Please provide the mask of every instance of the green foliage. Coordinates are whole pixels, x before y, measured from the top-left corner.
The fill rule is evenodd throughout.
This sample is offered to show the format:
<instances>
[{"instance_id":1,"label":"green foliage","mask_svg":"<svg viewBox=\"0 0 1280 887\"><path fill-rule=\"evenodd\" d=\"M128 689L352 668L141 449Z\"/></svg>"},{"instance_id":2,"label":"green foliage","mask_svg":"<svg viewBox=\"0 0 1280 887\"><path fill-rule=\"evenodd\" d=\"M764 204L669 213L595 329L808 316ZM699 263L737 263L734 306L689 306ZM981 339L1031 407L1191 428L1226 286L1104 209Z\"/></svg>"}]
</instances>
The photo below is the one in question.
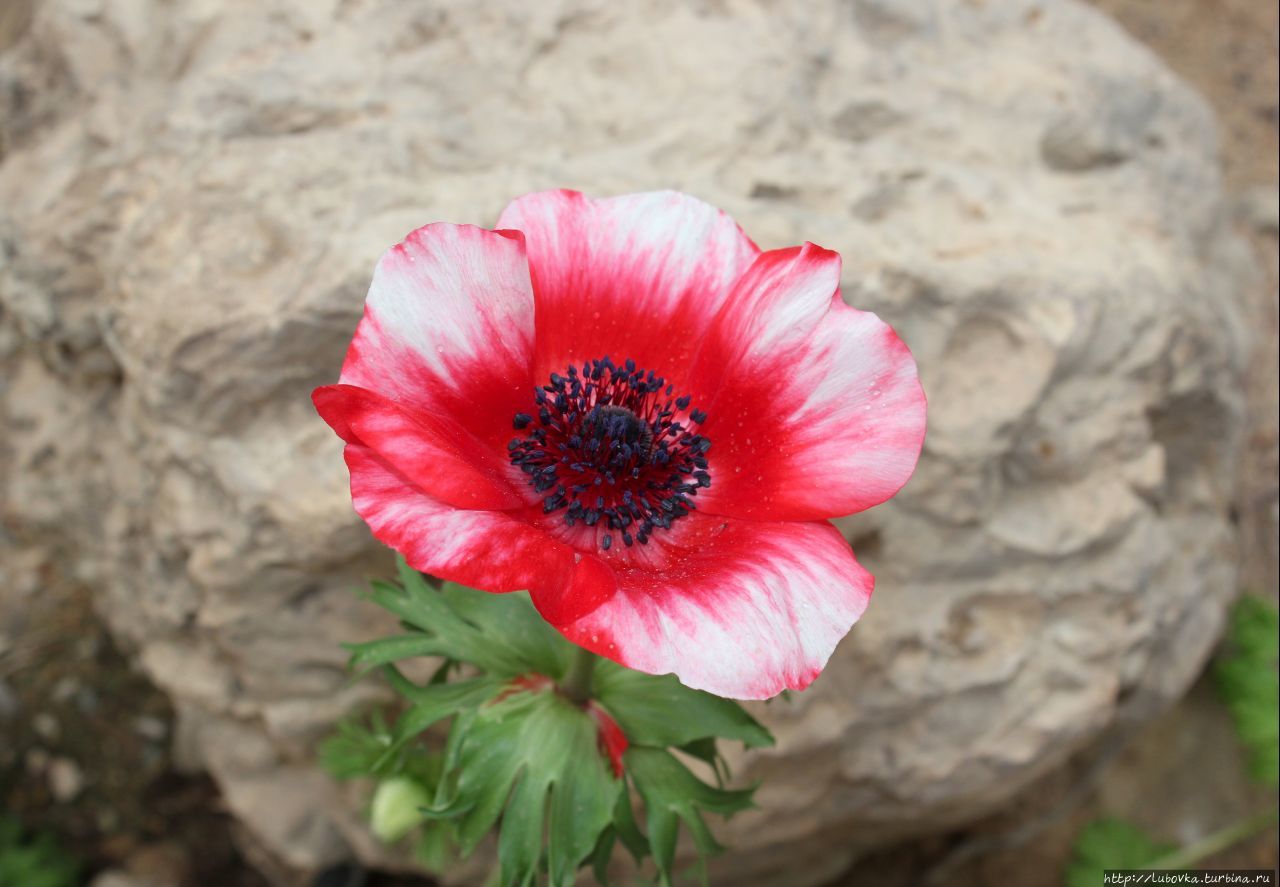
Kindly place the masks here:
<instances>
[{"instance_id":1,"label":"green foliage","mask_svg":"<svg viewBox=\"0 0 1280 887\"><path fill-rule=\"evenodd\" d=\"M580 651L541 619L525 594L487 594L449 583L437 591L401 561L398 583L373 582L371 599L400 618L406 634L349 646L352 667L362 672L378 668L408 705L392 725L375 714L368 722L346 721L321 748L321 761L338 778L376 777L379 781L371 811L376 833L389 842L412 833L418 858L428 869L439 870L457 853L467 855L496 826L502 885L571 884L579 866L591 864L600 883L607 883L608 863L618 842L638 861L653 855L662 884L671 884L677 831L684 825L702 856L720 851L703 817L709 813L728 816L751 805L752 790L724 790L728 774L715 742L726 738L754 748L773 744L772 736L736 703L682 686L674 676L643 675L602 659L594 659L590 696L616 722L630 742L619 778L601 748L596 719L556 689ZM442 664L426 685L409 680L395 663L422 656L440 657ZM670 752L673 748L710 765L718 785L706 784ZM448 723L443 749L432 749L423 731ZM642 830L632 805L643 802Z\"/></svg>"},{"instance_id":2,"label":"green foliage","mask_svg":"<svg viewBox=\"0 0 1280 887\"><path fill-rule=\"evenodd\" d=\"M664 885L670 885L678 827L681 821L690 830L699 853L702 858L722 850L703 820L702 812L716 813L727 816L751 807L754 789L727 791L706 785L668 751L637 746L628 750L624 758L626 770L644 802L647 813L647 835L650 848Z\"/></svg>"},{"instance_id":3,"label":"green foliage","mask_svg":"<svg viewBox=\"0 0 1280 887\"><path fill-rule=\"evenodd\" d=\"M459 719L450 738L445 767L452 779L440 789L439 806L428 815L455 818L462 851L469 853L502 816L498 849L503 884L531 884L539 869L546 832L545 865L550 884L571 884L575 870L594 848L599 835L611 821L620 785L597 748L596 723L582 710L554 691L519 691Z\"/></svg>"},{"instance_id":4,"label":"green foliage","mask_svg":"<svg viewBox=\"0 0 1280 887\"><path fill-rule=\"evenodd\" d=\"M57 844L50 834L26 835L20 822L7 815L0 815L0 884L4 887L72 887L79 883L78 866Z\"/></svg>"},{"instance_id":5,"label":"green foliage","mask_svg":"<svg viewBox=\"0 0 1280 887\"><path fill-rule=\"evenodd\" d=\"M399 586L384 582L372 582L371 598L375 603L398 616L413 633L350 646L352 668L363 669L417 656L435 656L470 664L493 678L513 678L533 671L559 679L564 673L572 654L572 647L536 613L525 594L484 594L451 583L435 592L418 573L399 561Z\"/></svg>"},{"instance_id":6,"label":"green foliage","mask_svg":"<svg viewBox=\"0 0 1280 887\"><path fill-rule=\"evenodd\" d=\"M418 800L432 798L439 784L442 771L443 755L418 742L397 741L403 718L392 729L380 712L373 712L366 721L350 718L339 723L334 734L321 744L319 754L320 764L336 778L345 780L373 777L379 780L370 805L370 828L380 840L391 844L408 834L414 834L413 853L425 870L436 872L443 870L454 859L456 841L448 824L428 821L421 812Z\"/></svg>"},{"instance_id":7,"label":"green foliage","mask_svg":"<svg viewBox=\"0 0 1280 887\"><path fill-rule=\"evenodd\" d=\"M674 675L654 676L631 670L607 660L600 660L593 673L593 693L616 720L631 743L653 747L682 746L707 738L721 738L741 741L748 747L772 746L774 738L736 702L683 686Z\"/></svg>"},{"instance_id":8,"label":"green foliage","mask_svg":"<svg viewBox=\"0 0 1280 887\"><path fill-rule=\"evenodd\" d=\"M1280 656L1280 613L1275 606L1259 598L1246 595L1237 602L1232 612L1225 654L1216 664L1214 671L1220 694L1232 715L1239 737L1248 750L1251 774L1256 779L1276 787L1280 782L1280 678L1277 671L1277 661Z\"/></svg>"},{"instance_id":9,"label":"green foliage","mask_svg":"<svg viewBox=\"0 0 1280 887\"><path fill-rule=\"evenodd\" d=\"M389 776L400 771L402 762L396 760L389 766L381 766L381 761L392 743L392 735L381 713L375 711L367 724L355 719L347 719L337 725L336 733L322 742L319 751L319 759L322 767L338 779L351 779L369 776Z\"/></svg>"},{"instance_id":10,"label":"green foliage","mask_svg":"<svg viewBox=\"0 0 1280 887\"><path fill-rule=\"evenodd\" d=\"M1065 880L1067 887L1101 887L1104 870L1149 868L1173 850L1172 846L1155 842L1135 826L1117 819L1103 819L1092 822L1083 829L1075 842L1073 859L1068 867Z\"/></svg>"}]
</instances>

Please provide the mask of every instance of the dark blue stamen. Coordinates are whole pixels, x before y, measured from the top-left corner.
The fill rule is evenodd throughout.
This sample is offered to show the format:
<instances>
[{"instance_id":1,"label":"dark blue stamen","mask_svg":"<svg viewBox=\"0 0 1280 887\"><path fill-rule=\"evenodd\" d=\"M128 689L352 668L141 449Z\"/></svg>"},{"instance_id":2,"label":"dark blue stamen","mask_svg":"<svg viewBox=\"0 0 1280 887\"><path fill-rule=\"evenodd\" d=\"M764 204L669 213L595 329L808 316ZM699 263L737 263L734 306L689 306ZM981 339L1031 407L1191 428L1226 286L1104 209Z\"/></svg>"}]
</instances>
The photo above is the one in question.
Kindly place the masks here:
<instances>
[{"instance_id":1,"label":"dark blue stamen","mask_svg":"<svg viewBox=\"0 0 1280 887\"><path fill-rule=\"evenodd\" d=\"M551 373L549 383L533 392L538 426L508 443L509 458L543 497L544 514L563 510L566 525L604 526L620 533L625 546L646 545L656 529L669 529L673 521L696 510L691 498L712 483L705 456L711 441L690 429L707 421L707 413L694 408L683 422L673 418L688 411L693 400L686 394L672 399L673 387L651 370L640 369L631 358L618 365L607 356L578 366L569 365L564 374ZM512 427L521 431L535 423L532 413L516 413ZM609 551L614 538L608 531L599 536L599 547Z\"/></svg>"}]
</instances>

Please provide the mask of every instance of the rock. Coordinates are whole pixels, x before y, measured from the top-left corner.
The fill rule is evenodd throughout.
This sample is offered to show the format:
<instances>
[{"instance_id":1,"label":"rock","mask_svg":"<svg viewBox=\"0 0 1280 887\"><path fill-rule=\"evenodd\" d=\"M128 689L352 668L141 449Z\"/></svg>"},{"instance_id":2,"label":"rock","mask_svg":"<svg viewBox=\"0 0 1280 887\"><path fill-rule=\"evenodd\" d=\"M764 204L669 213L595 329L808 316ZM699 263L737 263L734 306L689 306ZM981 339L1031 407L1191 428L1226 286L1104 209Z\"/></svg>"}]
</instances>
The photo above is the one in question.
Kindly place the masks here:
<instances>
[{"instance_id":1,"label":"rock","mask_svg":"<svg viewBox=\"0 0 1280 887\"><path fill-rule=\"evenodd\" d=\"M126 863L128 873L139 887L167 887L178 884L191 883L192 875L186 852L183 847L176 843L158 843L144 846L131 853Z\"/></svg>"},{"instance_id":2,"label":"rock","mask_svg":"<svg viewBox=\"0 0 1280 887\"><path fill-rule=\"evenodd\" d=\"M1241 195L1238 202L1238 208L1241 218L1260 233L1274 235L1280 232L1280 189L1275 185L1259 185L1251 188Z\"/></svg>"},{"instance_id":3,"label":"rock","mask_svg":"<svg viewBox=\"0 0 1280 887\"><path fill-rule=\"evenodd\" d=\"M118 869L110 869L97 874L90 883L90 887L151 887L147 883L138 879L126 872Z\"/></svg>"},{"instance_id":4,"label":"rock","mask_svg":"<svg viewBox=\"0 0 1280 887\"><path fill-rule=\"evenodd\" d=\"M352 513L339 443L311 411L309 389L334 380L377 255L413 227L437 219L489 224L512 195L565 185L600 194L676 186L726 208L766 248L812 240L844 254L843 295L891 321L916 353L933 412L918 474L894 503L840 523L879 582L873 605L809 693L757 710L777 731L779 748L739 761L743 778L764 780L759 809L730 822L715 876L731 883L817 883L878 842L967 820L994 808L1117 721L1145 717L1179 697L1205 661L1233 590L1232 469L1243 425L1240 394L1249 345L1238 302L1246 268L1219 182L1212 120L1202 101L1107 20L1072 0L761 3L447 2L434 5L236 0L223 4L50 0L11 15L0 58L0 409L6 430L0 480L7 527L76 555L77 576L97 587L99 609L176 706L182 759L207 765L255 841L293 869L316 870L354 850L371 863L386 856L360 827L359 803L318 773L314 747L337 716L374 698L375 684L347 685L340 645L393 630L391 622L351 590L392 563Z\"/></svg>"},{"instance_id":5,"label":"rock","mask_svg":"<svg viewBox=\"0 0 1280 887\"><path fill-rule=\"evenodd\" d=\"M53 701L59 703L65 703L77 694L81 689L80 680L76 677L71 675L67 675L62 677L55 683L50 695Z\"/></svg>"},{"instance_id":6,"label":"rock","mask_svg":"<svg viewBox=\"0 0 1280 887\"><path fill-rule=\"evenodd\" d=\"M84 775L79 765L74 761L68 758L56 757L49 762L46 773L49 783L51 792L55 800L60 803L65 803L69 802L79 795L84 786Z\"/></svg>"},{"instance_id":7,"label":"rock","mask_svg":"<svg viewBox=\"0 0 1280 887\"><path fill-rule=\"evenodd\" d=\"M168 736L169 730L167 723L162 719L151 716L139 716L132 720L134 731L141 737L152 742L161 742Z\"/></svg>"},{"instance_id":8,"label":"rock","mask_svg":"<svg viewBox=\"0 0 1280 887\"><path fill-rule=\"evenodd\" d=\"M1162 95L1158 85L1121 76L1101 78L1093 90L1080 97L1081 105L1058 116L1043 133L1040 146L1043 158L1050 167L1066 172L1079 172L1125 163L1145 148L1160 148L1162 137L1151 126L1157 119Z\"/></svg>"},{"instance_id":9,"label":"rock","mask_svg":"<svg viewBox=\"0 0 1280 887\"><path fill-rule=\"evenodd\" d=\"M32 717L31 726L37 735L47 742L56 742L61 734L61 728L57 718L47 712L39 712Z\"/></svg>"},{"instance_id":10,"label":"rock","mask_svg":"<svg viewBox=\"0 0 1280 887\"><path fill-rule=\"evenodd\" d=\"M179 884L191 883L192 875L182 848L175 844L162 843L143 846L129 854L124 869L110 869L97 875L89 887L172 887Z\"/></svg>"},{"instance_id":11,"label":"rock","mask_svg":"<svg viewBox=\"0 0 1280 887\"><path fill-rule=\"evenodd\" d=\"M26 771L33 775L40 775L46 773L50 764L51 756L45 750L38 748L32 748L27 750L24 756L24 763Z\"/></svg>"}]
</instances>

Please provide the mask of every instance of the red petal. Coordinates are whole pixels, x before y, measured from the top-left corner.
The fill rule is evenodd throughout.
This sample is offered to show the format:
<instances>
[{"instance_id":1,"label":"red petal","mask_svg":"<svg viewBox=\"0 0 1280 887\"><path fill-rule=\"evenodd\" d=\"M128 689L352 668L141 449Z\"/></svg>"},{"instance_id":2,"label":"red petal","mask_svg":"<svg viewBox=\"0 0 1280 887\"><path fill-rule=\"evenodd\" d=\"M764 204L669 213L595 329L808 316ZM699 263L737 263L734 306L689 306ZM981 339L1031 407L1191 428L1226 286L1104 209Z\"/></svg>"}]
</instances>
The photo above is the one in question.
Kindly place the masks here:
<instances>
[{"instance_id":1,"label":"red petal","mask_svg":"<svg viewBox=\"0 0 1280 887\"><path fill-rule=\"evenodd\" d=\"M373 392L350 385L332 385L315 389L312 396L316 409L343 439L351 444L363 444L422 491L443 502L461 508L500 510L521 507L525 502L508 481L509 464L494 458L500 455L479 444L473 436L449 419L431 416L393 402Z\"/></svg>"},{"instance_id":2,"label":"red petal","mask_svg":"<svg viewBox=\"0 0 1280 887\"><path fill-rule=\"evenodd\" d=\"M470 226L439 223L418 229L382 256L375 271L364 312L344 364L340 381L363 388L427 413L451 419L490 449L500 453L511 435L513 414L528 410L532 402L533 300L522 236L517 232L496 232Z\"/></svg>"},{"instance_id":3,"label":"red petal","mask_svg":"<svg viewBox=\"0 0 1280 887\"><path fill-rule=\"evenodd\" d=\"M563 625L571 623L587 615L613 596L617 589L617 581L613 570L595 555L578 553L574 555L576 561L571 580L560 586L547 585L531 592L532 601L543 618L553 625Z\"/></svg>"},{"instance_id":4,"label":"red petal","mask_svg":"<svg viewBox=\"0 0 1280 887\"><path fill-rule=\"evenodd\" d=\"M834 649L866 607L875 581L856 561L848 545L832 526L823 522L766 523L718 518L696 513L677 521L668 534L657 534L646 548L652 555L648 566L619 560L609 562L616 576L617 592L575 622L556 625L571 641L631 668L654 674L674 672L686 685L731 698L765 699L785 689L803 689L819 674Z\"/></svg>"},{"instance_id":5,"label":"red petal","mask_svg":"<svg viewBox=\"0 0 1280 887\"><path fill-rule=\"evenodd\" d=\"M348 444L344 452L351 474L352 504L379 540L401 553L413 568L485 591L501 592L525 589L535 593L546 587L564 587L569 584L574 562L574 551L521 520L521 513L456 509L424 493L378 457L370 448L359 444Z\"/></svg>"},{"instance_id":6,"label":"red petal","mask_svg":"<svg viewBox=\"0 0 1280 887\"><path fill-rule=\"evenodd\" d=\"M575 191L537 192L515 200L500 216L499 226L518 229L525 233L536 303L537 331L535 378L540 380L573 364L608 355L618 359L632 358L640 366L678 383L683 380L698 339L707 331L735 281L759 251L727 214L684 194L659 192L593 200Z\"/></svg>"},{"instance_id":7,"label":"red petal","mask_svg":"<svg viewBox=\"0 0 1280 887\"><path fill-rule=\"evenodd\" d=\"M845 306L838 295L839 255L807 243L804 247L764 253L741 280L696 359L691 388L703 393L709 420L699 429L710 441L711 486L697 496L700 511L758 520L813 520L854 513L883 502L897 492L914 471L925 433L925 400L911 354L892 329L874 315Z\"/></svg>"},{"instance_id":8,"label":"red petal","mask_svg":"<svg viewBox=\"0 0 1280 887\"><path fill-rule=\"evenodd\" d=\"M629 743L623 731L612 717L592 699L586 703L586 712L595 720L598 730L598 738L601 750L608 756L615 776L620 778L623 774L623 756L629 747Z\"/></svg>"}]
</instances>

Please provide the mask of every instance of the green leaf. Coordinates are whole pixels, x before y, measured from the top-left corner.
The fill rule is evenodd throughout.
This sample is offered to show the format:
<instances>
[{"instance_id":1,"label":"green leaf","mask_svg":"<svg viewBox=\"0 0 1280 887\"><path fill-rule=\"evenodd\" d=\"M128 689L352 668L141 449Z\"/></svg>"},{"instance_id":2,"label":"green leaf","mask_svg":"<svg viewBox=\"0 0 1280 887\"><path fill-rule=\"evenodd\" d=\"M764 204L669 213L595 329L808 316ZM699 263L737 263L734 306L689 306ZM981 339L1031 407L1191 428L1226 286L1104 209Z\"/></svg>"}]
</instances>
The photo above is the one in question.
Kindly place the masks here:
<instances>
[{"instance_id":1,"label":"green leaf","mask_svg":"<svg viewBox=\"0 0 1280 887\"><path fill-rule=\"evenodd\" d=\"M1103 882L1104 870L1146 868L1171 851L1173 846L1155 842L1135 826L1118 819L1102 819L1090 823L1081 832L1075 841L1073 858L1067 870L1065 881L1067 887L1099 887Z\"/></svg>"},{"instance_id":2,"label":"green leaf","mask_svg":"<svg viewBox=\"0 0 1280 887\"><path fill-rule=\"evenodd\" d=\"M597 720L555 688L584 654L543 621L524 593L490 594L448 583L438 590L401 560L398 583L373 582L371 599L400 618L407 634L349 646L354 669L380 668L393 689L410 703L391 727L377 718L371 726L343 725L322 752L331 771L346 778L373 774L382 781L372 811L376 831L390 840L414 832L414 852L423 865L437 870L457 854L469 855L488 832L497 826L501 884L528 885L540 880L557 887L571 883L579 866L590 864L603 882L614 847L621 843L637 859L654 854L664 883L671 883L677 833L682 825L690 831L701 858L720 850L702 817L708 813L729 815L750 805L753 791L725 791L728 772L716 744L718 738L732 739L754 748L773 744L770 734L736 702L687 688L672 675L650 676L589 655L592 666L591 697L615 720L629 741L622 780L615 777L601 745ZM427 656L440 661L426 685L410 680L397 666L398 661ZM678 749L713 768L718 786L705 784L666 749ZM433 751L424 736L431 726L452 719L443 750ZM635 823L634 796L643 802L645 832Z\"/></svg>"},{"instance_id":3,"label":"green leaf","mask_svg":"<svg viewBox=\"0 0 1280 887\"><path fill-rule=\"evenodd\" d=\"M655 747L684 746L701 739L716 737L741 741L748 747L771 746L774 741L772 736L736 702L686 687L672 675L651 675L628 669L608 660L601 660L596 665L593 677L593 690L600 703L616 720L631 744Z\"/></svg>"},{"instance_id":4,"label":"green leaf","mask_svg":"<svg viewBox=\"0 0 1280 887\"><path fill-rule=\"evenodd\" d=\"M420 828L418 838L414 846L414 859L427 871L433 873L442 873L454 861L456 843L453 836L453 828L449 822L437 821L426 821Z\"/></svg>"},{"instance_id":5,"label":"green leaf","mask_svg":"<svg viewBox=\"0 0 1280 887\"><path fill-rule=\"evenodd\" d=\"M663 884L670 884L679 824L683 822L691 833L700 856L704 858L721 850L701 816L702 811L728 816L752 806L753 789L729 791L713 787L702 782L668 751L632 746L624 756L625 767L645 803L647 836Z\"/></svg>"},{"instance_id":6,"label":"green leaf","mask_svg":"<svg viewBox=\"0 0 1280 887\"><path fill-rule=\"evenodd\" d=\"M681 751L690 756L707 764L712 770L715 776L719 787L724 787L731 777L729 766L718 748L715 737L705 737L678 747Z\"/></svg>"},{"instance_id":7,"label":"green leaf","mask_svg":"<svg viewBox=\"0 0 1280 887\"><path fill-rule=\"evenodd\" d=\"M1277 661L1280 656L1280 613L1275 606L1259 598L1246 595L1234 605L1226 645L1226 654L1216 662L1214 672L1220 695L1231 712L1240 740L1248 750L1251 774L1256 779L1274 786L1280 784L1280 675L1277 671Z\"/></svg>"},{"instance_id":8,"label":"green leaf","mask_svg":"<svg viewBox=\"0 0 1280 887\"><path fill-rule=\"evenodd\" d=\"M349 665L353 670L362 671L381 665L404 659L425 656L439 655L441 646L439 639L426 635L415 634L389 637L363 643L342 645L351 653Z\"/></svg>"},{"instance_id":9,"label":"green leaf","mask_svg":"<svg viewBox=\"0 0 1280 887\"><path fill-rule=\"evenodd\" d=\"M503 688L503 682L487 677L480 677L460 682L432 684L422 687L410 684L413 688L411 695L406 693L414 702L397 721L391 735L391 740L384 752L384 757L375 763L380 766L388 758L395 755L407 744L418 738L429 727L464 710L476 708L494 697Z\"/></svg>"},{"instance_id":10,"label":"green leaf","mask_svg":"<svg viewBox=\"0 0 1280 887\"><path fill-rule=\"evenodd\" d=\"M650 852L648 840L640 830L634 818L631 795L624 781L615 804L612 827L619 839L638 865Z\"/></svg>"},{"instance_id":11,"label":"green leaf","mask_svg":"<svg viewBox=\"0 0 1280 887\"><path fill-rule=\"evenodd\" d=\"M337 724L335 734L324 740L319 747L319 760L323 768L338 780L355 779L370 776L388 776L397 768L394 763L390 765L380 763L393 742L390 730L380 713L374 712L368 727L356 718L347 718Z\"/></svg>"},{"instance_id":12,"label":"green leaf","mask_svg":"<svg viewBox=\"0 0 1280 887\"><path fill-rule=\"evenodd\" d=\"M560 678L571 656L573 647L538 615L525 593L489 594L447 582L441 590L433 589L418 572L398 558L398 585L378 581L372 582L370 596L376 604L396 615L416 633L350 646L352 668L366 668L418 656L437 656L475 666L493 677L511 677L534 672Z\"/></svg>"},{"instance_id":13,"label":"green leaf","mask_svg":"<svg viewBox=\"0 0 1280 887\"><path fill-rule=\"evenodd\" d=\"M535 672L559 679L563 677L576 648L543 619L534 607L527 593L489 594L452 583L445 583L441 593L457 613L474 625L482 626L487 644L495 644L509 651L524 666L516 674Z\"/></svg>"},{"instance_id":14,"label":"green leaf","mask_svg":"<svg viewBox=\"0 0 1280 887\"><path fill-rule=\"evenodd\" d=\"M609 826L601 833L596 846L590 854L590 858L593 874L597 883L606 887L611 883L608 874L608 867L612 857L613 849L617 841L617 833L613 827Z\"/></svg>"},{"instance_id":15,"label":"green leaf","mask_svg":"<svg viewBox=\"0 0 1280 887\"><path fill-rule=\"evenodd\" d=\"M551 885L571 884L576 870L596 847L601 833L609 825L620 783L612 777L597 747L596 726L589 716L554 691L519 691L456 721L446 756L446 771L457 774L452 787L444 787L433 815L458 817L459 843L464 854L469 853L500 817L499 850L503 884L530 884L537 874L545 835L547 872Z\"/></svg>"},{"instance_id":16,"label":"green leaf","mask_svg":"<svg viewBox=\"0 0 1280 887\"><path fill-rule=\"evenodd\" d=\"M77 863L59 846L52 836L46 833L26 835L20 822L7 814L0 814L0 885L20 885L24 887L73 887L80 882Z\"/></svg>"}]
</instances>

